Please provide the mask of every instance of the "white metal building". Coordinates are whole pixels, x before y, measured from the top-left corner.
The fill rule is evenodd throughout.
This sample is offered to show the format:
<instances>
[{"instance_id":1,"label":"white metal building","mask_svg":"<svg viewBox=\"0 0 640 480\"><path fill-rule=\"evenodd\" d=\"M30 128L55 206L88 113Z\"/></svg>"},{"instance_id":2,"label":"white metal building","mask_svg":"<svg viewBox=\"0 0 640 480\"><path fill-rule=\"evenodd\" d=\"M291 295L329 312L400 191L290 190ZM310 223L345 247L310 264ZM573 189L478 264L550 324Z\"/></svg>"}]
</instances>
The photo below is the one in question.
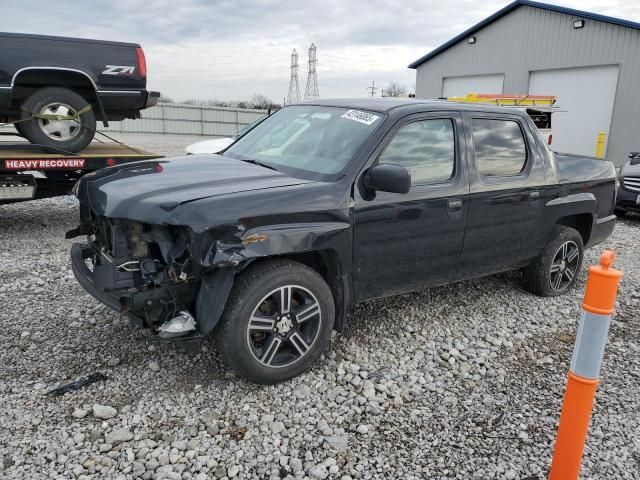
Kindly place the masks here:
<instances>
[{"instance_id":1,"label":"white metal building","mask_svg":"<svg viewBox=\"0 0 640 480\"><path fill-rule=\"evenodd\" d=\"M607 134L606 156L619 165L625 163L628 151L640 150L640 24L624 20L537 2L517 0L409 65L417 71L416 96L422 98L462 96L472 93L492 93L554 95L558 97L557 105L561 111L553 114L553 148L558 151L594 155L598 132L603 131Z\"/></svg>"}]
</instances>

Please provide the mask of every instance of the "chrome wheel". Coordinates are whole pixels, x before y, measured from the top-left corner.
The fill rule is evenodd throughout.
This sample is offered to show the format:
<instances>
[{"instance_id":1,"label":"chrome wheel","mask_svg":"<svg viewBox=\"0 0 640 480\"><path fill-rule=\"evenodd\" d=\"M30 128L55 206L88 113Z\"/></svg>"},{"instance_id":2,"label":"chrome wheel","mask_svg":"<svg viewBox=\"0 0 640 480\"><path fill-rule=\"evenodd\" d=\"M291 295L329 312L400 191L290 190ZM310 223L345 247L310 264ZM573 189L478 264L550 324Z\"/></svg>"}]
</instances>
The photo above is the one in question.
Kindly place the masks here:
<instances>
[{"instance_id":1,"label":"chrome wheel","mask_svg":"<svg viewBox=\"0 0 640 480\"><path fill-rule=\"evenodd\" d=\"M572 282L578 270L580 259L580 250L577 244L572 241L567 241L559 248L555 255L551 265L549 279L551 288L555 291L562 291L568 287Z\"/></svg>"},{"instance_id":2,"label":"chrome wheel","mask_svg":"<svg viewBox=\"0 0 640 480\"><path fill-rule=\"evenodd\" d=\"M320 304L315 296L308 290L303 287L295 285L286 285L272 291L261 300L253 310L247 329L247 340L250 351L254 358L263 365L273 368L279 368L289 366L306 356L317 339L322 323L322 313Z\"/></svg>"},{"instance_id":3,"label":"chrome wheel","mask_svg":"<svg viewBox=\"0 0 640 480\"><path fill-rule=\"evenodd\" d=\"M80 123L75 120L57 119L49 118L51 119L38 119L38 124L43 133L51 139L58 141L67 141L72 139L80 133L82 127ZM56 102L47 105L40 110L39 115L67 117L76 115L77 113L75 109L68 104Z\"/></svg>"}]
</instances>

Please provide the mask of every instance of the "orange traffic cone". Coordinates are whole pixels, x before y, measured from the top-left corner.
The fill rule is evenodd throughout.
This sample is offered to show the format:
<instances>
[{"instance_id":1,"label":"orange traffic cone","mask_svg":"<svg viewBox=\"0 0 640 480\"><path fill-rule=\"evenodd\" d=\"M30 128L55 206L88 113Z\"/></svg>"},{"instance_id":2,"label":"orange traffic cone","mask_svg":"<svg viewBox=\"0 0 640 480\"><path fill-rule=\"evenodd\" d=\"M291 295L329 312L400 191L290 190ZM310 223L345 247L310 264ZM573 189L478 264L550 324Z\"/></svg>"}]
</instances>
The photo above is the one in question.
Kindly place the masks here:
<instances>
[{"instance_id":1,"label":"orange traffic cone","mask_svg":"<svg viewBox=\"0 0 640 480\"><path fill-rule=\"evenodd\" d=\"M590 266L586 290L582 306L583 312L576 337L560 420L550 473L550 480L572 480L578 478L584 447L586 440L594 399L606 343L611 316L614 312L614 308L618 286L622 272L611 267L616 257L615 251L605 250L600 257L600 266Z\"/></svg>"}]
</instances>

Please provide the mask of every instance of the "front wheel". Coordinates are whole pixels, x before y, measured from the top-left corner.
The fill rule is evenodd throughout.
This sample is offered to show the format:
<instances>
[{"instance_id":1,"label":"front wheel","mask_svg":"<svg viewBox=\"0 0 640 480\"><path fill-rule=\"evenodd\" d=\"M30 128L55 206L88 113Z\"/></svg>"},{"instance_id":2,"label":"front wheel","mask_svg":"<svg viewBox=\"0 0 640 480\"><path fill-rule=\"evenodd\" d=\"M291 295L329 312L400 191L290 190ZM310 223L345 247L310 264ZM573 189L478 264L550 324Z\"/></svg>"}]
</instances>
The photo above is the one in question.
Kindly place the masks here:
<instances>
[{"instance_id":1,"label":"front wheel","mask_svg":"<svg viewBox=\"0 0 640 480\"><path fill-rule=\"evenodd\" d=\"M582 238L579 232L572 228L556 224L542 251L535 261L523 270L524 285L527 290L539 296L557 296L565 293L573 287L582 264L584 249Z\"/></svg>"},{"instance_id":2,"label":"front wheel","mask_svg":"<svg viewBox=\"0 0 640 480\"><path fill-rule=\"evenodd\" d=\"M263 384L274 384L293 377L307 369L321 354L328 343L334 323L334 302L330 288L317 272L299 263L285 260L267 261L249 268L238 276L217 329L216 334L219 350L226 364L239 375L253 382Z\"/></svg>"}]
</instances>

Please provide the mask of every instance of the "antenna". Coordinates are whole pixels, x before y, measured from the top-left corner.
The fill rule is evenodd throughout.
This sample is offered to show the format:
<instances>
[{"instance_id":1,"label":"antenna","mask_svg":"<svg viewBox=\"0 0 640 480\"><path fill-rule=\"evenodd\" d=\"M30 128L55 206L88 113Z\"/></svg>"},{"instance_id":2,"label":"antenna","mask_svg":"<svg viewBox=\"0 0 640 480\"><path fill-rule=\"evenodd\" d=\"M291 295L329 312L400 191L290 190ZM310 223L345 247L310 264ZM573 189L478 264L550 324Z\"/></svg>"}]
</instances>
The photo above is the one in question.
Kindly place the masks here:
<instances>
[{"instance_id":1,"label":"antenna","mask_svg":"<svg viewBox=\"0 0 640 480\"><path fill-rule=\"evenodd\" d=\"M298 55L296 50L294 49L291 55L291 75L289 89L286 103L289 104L296 103L300 101L300 93L298 79Z\"/></svg>"},{"instance_id":2,"label":"antenna","mask_svg":"<svg viewBox=\"0 0 640 480\"><path fill-rule=\"evenodd\" d=\"M317 79L317 61L316 46L312 43L309 49L308 66L308 75L306 87L305 92L305 98L319 98L319 93Z\"/></svg>"},{"instance_id":3,"label":"antenna","mask_svg":"<svg viewBox=\"0 0 640 480\"><path fill-rule=\"evenodd\" d=\"M377 90L377 87L375 87L375 81L372 81L372 82L371 86L367 87L367 90L371 91L370 92L370 96L373 97L374 97Z\"/></svg>"}]
</instances>

